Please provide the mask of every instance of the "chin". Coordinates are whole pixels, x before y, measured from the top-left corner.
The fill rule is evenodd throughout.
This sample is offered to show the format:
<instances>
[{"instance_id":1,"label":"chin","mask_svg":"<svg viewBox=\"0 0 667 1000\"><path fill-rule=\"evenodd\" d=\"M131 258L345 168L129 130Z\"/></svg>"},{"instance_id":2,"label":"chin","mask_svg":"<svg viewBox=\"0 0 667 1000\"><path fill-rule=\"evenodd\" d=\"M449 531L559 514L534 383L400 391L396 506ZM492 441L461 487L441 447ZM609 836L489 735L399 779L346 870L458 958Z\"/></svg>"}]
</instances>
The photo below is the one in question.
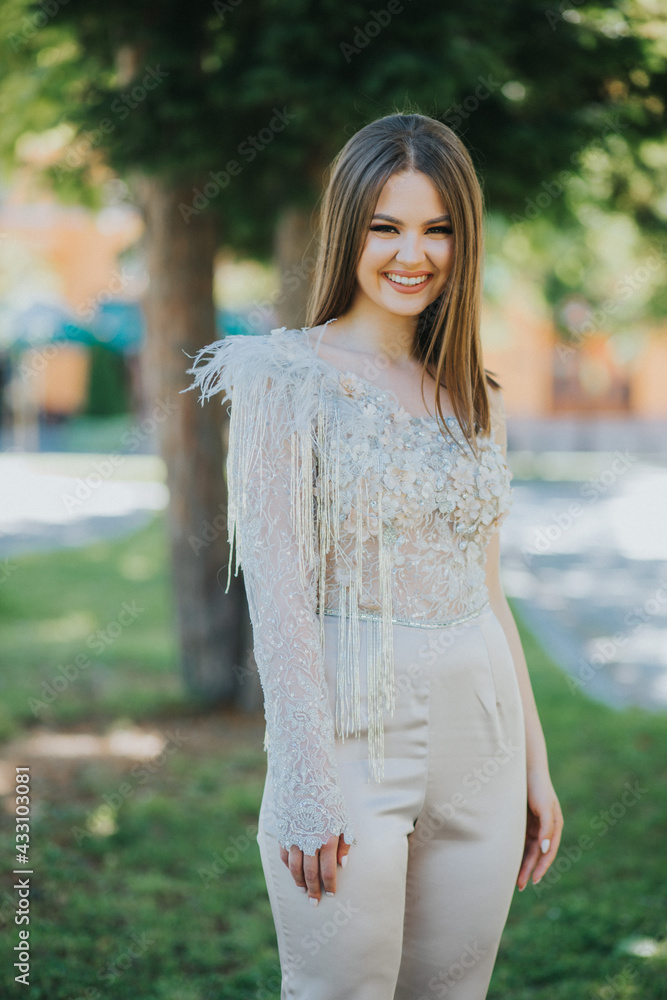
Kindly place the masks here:
<instances>
[{"instance_id":1,"label":"chin","mask_svg":"<svg viewBox=\"0 0 667 1000\"><path fill-rule=\"evenodd\" d=\"M437 297L430 298L426 301L417 302L413 298L406 296L404 301L395 302L395 301L390 302L383 300L378 301L378 305L385 310L395 315L406 316L417 316L427 308Z\"/></svg>"},{"instance_id":2,"label":"chin","mask_svg":"<svg viewBox=\"0 0 667 1000\"><path fill-rule=\"evenodd\" d=\"M407 317L417 316L422 312L425 306L416 307L416 305L406 304L406 306L402 308L383 304L383 308L388 312L394 315L401 316L409 316Z\"/></svg>"}]
</instances>

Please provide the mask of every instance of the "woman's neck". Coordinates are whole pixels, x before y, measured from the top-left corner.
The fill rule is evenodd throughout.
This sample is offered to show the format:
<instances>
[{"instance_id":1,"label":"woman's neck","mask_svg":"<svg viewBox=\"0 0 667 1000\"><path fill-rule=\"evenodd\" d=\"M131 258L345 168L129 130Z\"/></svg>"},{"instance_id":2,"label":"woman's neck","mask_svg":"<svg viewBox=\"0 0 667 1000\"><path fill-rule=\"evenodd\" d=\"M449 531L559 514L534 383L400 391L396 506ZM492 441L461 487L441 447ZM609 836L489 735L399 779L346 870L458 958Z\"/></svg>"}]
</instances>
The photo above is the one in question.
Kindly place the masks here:
<instances>
[{"instance_id":1,"label":"woman's neck","mask_svg":"<svg viewBox=\"0 0 667 1000\"><path fill-rule=\"evenodd\" d=\"M331 341L352 353L366 354L376 358L381 355L391 364L399 364L412 360L418 316L403 316L379 309L372 303L368 304L373 308L365 308L363 303L355 303L331 325Z\"/></svg>"}]
</instances>

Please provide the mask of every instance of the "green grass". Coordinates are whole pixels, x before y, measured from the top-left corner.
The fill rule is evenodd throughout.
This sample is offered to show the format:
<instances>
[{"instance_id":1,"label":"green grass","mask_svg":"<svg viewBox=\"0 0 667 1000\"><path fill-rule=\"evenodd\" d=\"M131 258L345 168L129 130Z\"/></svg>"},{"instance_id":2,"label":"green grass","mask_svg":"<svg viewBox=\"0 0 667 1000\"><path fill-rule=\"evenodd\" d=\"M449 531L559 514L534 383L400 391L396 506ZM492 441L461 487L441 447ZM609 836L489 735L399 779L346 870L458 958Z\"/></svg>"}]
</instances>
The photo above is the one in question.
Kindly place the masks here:
<instances>
[{"instance_id":1,"label":"green grass","mask_svg":"<svg viewBox=\"0 0 667 1000\"><path fill-rule=\"evenodd\" d=\"M0 621L4 668L0 684L0 738L6 739L27 723L70 724L83 719L141 715L184 707L188 703L175 666L177 661L171 592L165 556L166 544L163 519L156 517L146 529L123 540L11 559L5 580L0 585Z\"/></svg>"},{"instance_id":2,"label":"green grass","mask_svg":"<svg viewBox=\"0 0 667 1000\"><path fill-rule=\"evenodd\" d=\"M149 730L190 734L181 746L143 772L134 762L112 757L33 761L34 803L31 835L34 866L31 936L34 953L30 987L12 986L12 949L17 940L11 875L2 878L0 913L4 953L2 995L44 1000L278 1000L280 976L275 935L254 833L264 780L263 719L213 709L207 717L184 693L177 673L162 516L147 528L120 542L14 560L13 570L0 588L0 637L6 657L1 701L3 737L28 735L34 722L91 733L142 721ZM667 728L665 717L636 710L617 712L571 693L563 676L519 621L549 750L552 775L567 821L558 859L540 885L515 894L491 984L488 1000L663 1000L666 994L665 819L667 812ZM28 704L83 649L92 661L37 718ZM123 603L135 601L144 610L99 655L90 649L87 638L116 619ZM6 873L14 854L8 799L0 843ZM631 954L631 941L646 938L657 942L653 956ZM623 806L625 785L639 783L638 801ZM215 871L223 855L229 861L223 874Z\"/></svg>"},{"instance_id":3,"label":"green grass","mask_svg":"<svg viewBox=\"0 0 667 1000\"><path fill-rule=\"evenodd\" d=\"M529 885L523 893L516 892L494 972L489 998L572 1000L663 1000L667 995L667 929L665 843L667 808L667 718L638 709L617 711L589 700L582 693L572 694L561 671L553 665L516 614L549 752L551 776L564 812L565 824L558 857L538 886ZM640 957L631 953L633 942L646 938L654 940L654 957Z\"/></svg>"}]
</instances>

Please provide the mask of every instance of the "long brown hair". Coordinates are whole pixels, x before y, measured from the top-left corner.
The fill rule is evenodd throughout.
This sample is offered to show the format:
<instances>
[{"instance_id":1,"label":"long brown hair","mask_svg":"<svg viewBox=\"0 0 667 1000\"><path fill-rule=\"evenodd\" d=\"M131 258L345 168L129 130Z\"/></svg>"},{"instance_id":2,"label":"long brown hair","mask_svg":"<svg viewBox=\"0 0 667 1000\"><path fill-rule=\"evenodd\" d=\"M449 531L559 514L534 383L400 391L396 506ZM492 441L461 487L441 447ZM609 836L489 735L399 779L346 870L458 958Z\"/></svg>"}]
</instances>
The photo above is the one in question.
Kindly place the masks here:
<instances>
[{"instance_id":1,"label":"long brown hair","mask_svg":"<svg viewBox=\"0 0 667 1000\"><path fill-rule=\"evenodd\" d=\"M435 408L444 429L448 431L440 403L439 386L444 385L466 440L477 454L477 434L490 434L491 422L486 382L497 389L501 387L482 366L480 327L483 243L483 196L471 157L458 136L444 123L421 114L400 112L372 121L352 136L329 165L320 213L320 238L316 270L308 307L307 324L310 328L343 315L350 306L356 286L356 271L381 190L391 176L407 170L420 171L430 179L450 213L455 243L453 265L442 293L419 315L413 355L423 362L421 390L424 399L424 376L428 372L436 382Z\"/></svg>"}]
</instances>

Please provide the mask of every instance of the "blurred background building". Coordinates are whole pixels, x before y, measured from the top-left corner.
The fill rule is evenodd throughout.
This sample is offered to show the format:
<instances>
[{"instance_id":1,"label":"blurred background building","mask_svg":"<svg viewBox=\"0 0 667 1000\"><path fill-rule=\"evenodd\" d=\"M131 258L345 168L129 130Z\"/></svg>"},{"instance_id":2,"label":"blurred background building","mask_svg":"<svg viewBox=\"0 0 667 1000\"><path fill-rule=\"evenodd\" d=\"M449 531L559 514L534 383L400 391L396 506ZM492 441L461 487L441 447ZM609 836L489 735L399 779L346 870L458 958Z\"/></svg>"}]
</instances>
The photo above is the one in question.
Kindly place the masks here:
<instances>
[{"instance_id":1,"label":"blurred background building","mask_svg":"<svg viewBox=\"0 0 667 1000\"><path fill-rule=\"evenodd\" d=\"M3 189L0 207L1 252L4 268L4 294L0 308L0 360L2 403L1 449L50 450L68 447L68 430L78 418L108 418L124 414L139 419L147 406L140 360L146 332L141 300L148 282L141 240L144 227L139 211L127 203L110 204L100 211L64 205L40 189L31 169L42 164L43 152L33 146L11 187ZM620 352L604 326L588 331L571 346L564 343L534 282L503 261L503 294L484 297L482 332L486 368L496 373L504 390L510 448L525 450L608 450L621 446L649 452L661 452L667 439L667 323L634 334L630 351ZM219 255L215 286L224 289L225 309L217 308L217 333L263 334L281 323L270 301L280 282L274 269L248 261L234 262ZM570 306L574 319L586 309L574 296ZM488 271L498 265L491 255Z\"/></svg>"}]
</instances>

